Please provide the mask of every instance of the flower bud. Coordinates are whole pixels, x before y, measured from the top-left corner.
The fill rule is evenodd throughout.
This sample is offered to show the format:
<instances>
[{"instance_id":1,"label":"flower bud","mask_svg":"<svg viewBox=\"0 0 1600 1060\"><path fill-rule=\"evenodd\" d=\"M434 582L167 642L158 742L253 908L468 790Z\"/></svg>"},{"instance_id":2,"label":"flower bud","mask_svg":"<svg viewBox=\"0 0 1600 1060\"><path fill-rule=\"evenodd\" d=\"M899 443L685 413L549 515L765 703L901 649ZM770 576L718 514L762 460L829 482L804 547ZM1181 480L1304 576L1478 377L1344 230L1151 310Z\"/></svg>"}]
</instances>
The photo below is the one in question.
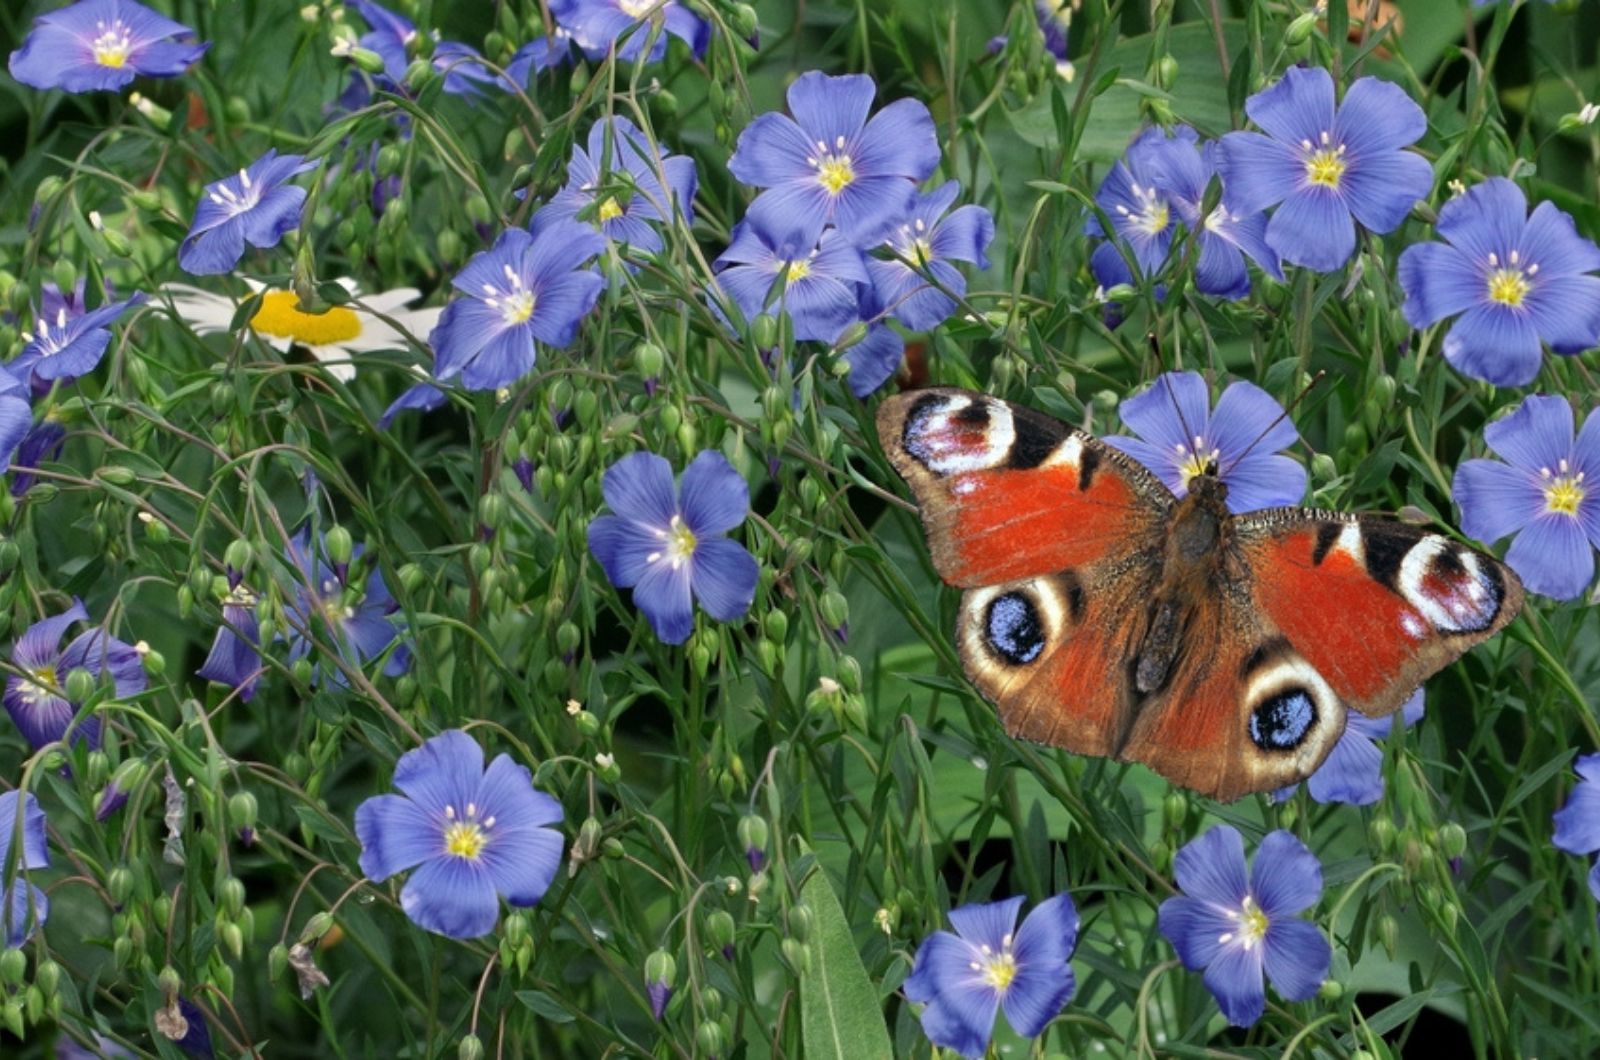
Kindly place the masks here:
<instances>
[{"instance_id":1,"label":"flower bud","mask_svg":"<svg viewBox=\"0 0 1600 1060\"><path fill-rule=\"evenodd\" d=\"M791 937L783 939L780 948L784 960L797 975L804 975L810 969L810 950L807 944L797 939Z\"/></svg>"},{"instance_id":2,"label":"flower bud","mask_svg":"<svg viewBox=\"0 0 1600 1060\"><path fill-rule=\"evenodd\" d=\"M287 968L289 957L288 947L279 942L269 950L268 961L269 978L275 980L281 976Z\"/></svg>"},{"instance_id":3,"label":"flower bud","mask_svg":"<svg viewBox=\"0 0 1600 1060\"><path fill-rule=\"evenodd\" d=\"M67 699L74 703L82 703L93 694L95 686L95 678L88 670L81 668L74 668L67 675L64 689Z\"/></svg>"},{"instance_id":4,"label":"flower bud","mask_svg":"<svg viewBox=\"0 0 1600 1060\"><path fill-rule=\"evenodd\" d=\"M8 948L0 951L0 982L13 987L21 984L26 973L27 960L25 952L19 948Z\"/></svg>"},{"instance_id":5,"label":"flower bud","mask_svg":"<svg viewBox=\"0 0 1600 1060\"><path fill-rule=\"evenodd\" d=\"M309 919L301 933L301 940L307 942L315 941L323 937L334 925L334 918L328 912L318 912Z\"/></svg>"},{"instance_id":6,"label":"flower bud","mask_svg":"<svg viewBox=\"0 0 1600 1060\"><path fill-rule=\"evenodd\" d=\"M806 906L795 906L788 913L788 926L790 936L801 942L807 942L811 936L815 920L814 913Z\"/></svg>"},{"instance_id":7,"label":"flower bud","mask_svg":"<svg viewBox=\"0 0 1600 1060\"><path fill-rule=\"evenodd\" d=\"M241 791L234 794L228 801L228 821L237 829L253 829L257 821L258 807L256 797L248 791Z\"/></svg>"},{"instance_id":8,"label":"flower bud","mask_svg":"<svg viewBox=\"0 0 1600 1060\"><path fill-rule=\"evenodd\" d=\"M676 971L675 961L670 953L662 949L657 949L646 958L644 969L644 976L654 1018L660 1021L675 985Z\"/></svg>"},{"instance_id":9,"label":"flower bud","mask_svg":"<svg viewBox=\"0 0 1600 1060\"><path fill-rule=\"evenodd\" d=\"M480 1060L484 1055L484 1047L478 1036L474 1034L467 1034L460 1042L458 1048L458 1060Z\"/></svg>"},{"instance_id":10,"label":"flower bud","mask_svg":"<svg viewBox=\"0 0 1600 1060\"><path fill-rule=\"evenodd\" d=\"M326 532L326 549L328 558L331 564L338 566L348 565L351 561L353 550L353 541L350 532L342 526L336 524Z\"/></svg>"},{"instance_id":11,"label":"flower bud","mask_svg":"<svg viewBox=\"0 0 1600 1060\"><path fill-rule=\"evenodd\" d=\"M219 890L219 895L222 900L223 907L231 917L238 917L244 908L246 899L246 891L244 883L236 877L231 876L224 880Z\"/></svg>"},{"instance_id":12,"label":"flower bud","mask_svg":"<svg viewBox=\"0 0 1600 1060\"><path fill-rule=\"evenodd\" d=\"M696 1032L696 1041L701 1054L707 1057L719 1057L724 1052L726 1037L721 1024L708 1019L700 1024Z\"/></svg>"},{"instance_id":13,"label":"flower bud","mask_svg":"<svg viewBox=\"0 0 1600 1060\"><path fill-rule=\"evenodd\" d=\"M1465 829L1459 824L1455 822L1448 822L1439 828L1438 839L1440 848L1447 858L1453 859L1461 857L1466 849L1468 838Z\"/></svg>"},{"instance_id":14,"label":"flower bud","mask_svg":"<svg viewBox=\"0 0 1600 1060\"><path fill-rule=\"evenodd\" d=\"M705 930L705 937L710 944L725 955L729 955L735 938L736 928L734 918L726 910L718 909L709 914L706 919Z\"/></svg>"},{"instance_id":15,"label":"flower bud","mask_svg":"<svg viewBox=\"0 0 1600 1060\"><path fill-rule=\"evenodd\" d=\"M1294 19L1285 31L1284 39L1286 46L1295 47L1304 43L1309 38L1316 27L1319 17L1317 11L1311 10L1303 13Z\"/></svg>"},{"instance_id":16,"label":"flower bud","mask_svg":"<svg viewBox=\"0 0 1600 1060\"><path fill-rule=\"evenodd\" d=\"M764 818L754 815L747 815L740 820L737 826L737 835L752 872L759 872L766 864L766 849L769 838L769 827Z\"/></svg>"},{"instance_id":17,"label":"flower bud","mask_svg":"<svg viewBox=\"0 0 1600 1060\"><path fill-rule=\"evenodd\" d=\"M182 989L183 981L176 969L170 965L165 965L158 975L158 986L164 996L171 997L176 996Z\"/></svg>"},{"instance_id":18,"label":"flower bud","mask_svg":"<svg viewBox=\"0 0 1600 1060\"><path fill-rule=\"evenodd\" d=\"M1380 940L1391 961L1396 958L1398 951L1400 931L1398 923L1393 916L1386 913L1377 918L1377 932Z\"/></svg>"},{"instance_id":19,"label":"flower bud","mask_svg":"<svg viewBox=\"0 0 1600 1060\"><path fill-rule=\"evenodd\" d=\"M755 317L751 322L750 332L752 342L760 349L764 350L776 347L779 339L778 330L778 322L772 315L763 313Z\"/></svg>"}]
</instances>

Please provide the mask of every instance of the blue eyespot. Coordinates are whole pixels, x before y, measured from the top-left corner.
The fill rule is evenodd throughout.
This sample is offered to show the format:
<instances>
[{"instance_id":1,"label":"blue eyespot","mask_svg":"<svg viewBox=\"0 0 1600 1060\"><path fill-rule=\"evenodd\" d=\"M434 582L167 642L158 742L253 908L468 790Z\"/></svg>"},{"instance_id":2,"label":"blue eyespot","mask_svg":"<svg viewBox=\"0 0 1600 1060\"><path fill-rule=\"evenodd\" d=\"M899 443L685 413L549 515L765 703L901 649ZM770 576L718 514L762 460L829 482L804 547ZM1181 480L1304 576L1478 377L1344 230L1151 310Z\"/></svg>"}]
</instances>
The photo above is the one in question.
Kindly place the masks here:
<instances>
[{"instance_id":1,"label":"blue eyespot","mask_svg":"<svg viewBox=\"0 0 1600 1060\"><path fill-rule=\"evenodd\" d=\"M1044 628L1033 602L1023 592L1011 592L995 598L989 605L986 622L988 646L1001 658L1012 665L1023 665L1033 661L1041 654L1045 641Z\"/></svg>"},{"instance_id":2,"label":"blue eyespot","mask_svg":"<svg viewBox=\"0 0 1600 1060\"><path fill-rule=\"evenodd\" d=\"M1305 689L1296 687L1285 690L1261 703L1250 715L1248 725L1250 738L1261 749L1269 751L1287 751L1299 746L1316 723L1317 711L1313 700Z\"/></svg>"}]
</instances>

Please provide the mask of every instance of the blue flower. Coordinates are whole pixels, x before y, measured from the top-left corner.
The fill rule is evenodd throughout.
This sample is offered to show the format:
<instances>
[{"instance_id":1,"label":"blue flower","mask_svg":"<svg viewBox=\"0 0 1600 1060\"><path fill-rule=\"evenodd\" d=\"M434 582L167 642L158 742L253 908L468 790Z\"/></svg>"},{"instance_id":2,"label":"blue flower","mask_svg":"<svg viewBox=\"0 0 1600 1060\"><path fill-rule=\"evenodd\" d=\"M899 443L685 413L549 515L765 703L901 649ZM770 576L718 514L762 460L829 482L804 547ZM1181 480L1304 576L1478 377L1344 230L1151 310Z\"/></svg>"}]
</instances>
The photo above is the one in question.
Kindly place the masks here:
<instances>
[{"instance_id":1,"label":"blue flower","mask_svg":"<svg viewBox=\"0 0 1600 1060\"><path fill-rule=\"evenodd\" d=\"M1199 373L1172 372L1161 375L1146 392L1123 401L1118 409L1124 424L1140 437L1110 436L1103 440L1138 460L1181 498L1186 494L1188 481L1214 463L1228 491L1227 505L1235 514L1269 507L1298 504L1305 492L1307 480L1305 468L1291 458L1276 454L1297 442L1299 435L1280 405L1261 388L1241 380L1226 387L1213 412L1208 411L1208 388Z\"/></svg>"},{"instance_id":2,"label":"blue flower","mask_svg":"<svg viewBox=\"0 0 1600 1060\"><path fill-rule=\"evenodd\" d=\"M379 429L387 429L400 412L411 410L427 412L443 406L448 400L446 393L432 383L424 382L413 385L401 393L386 409L377 422Z\"/></svg>"},{"instance_id":3,"label":"blue flower","mask_svg":"<svg viewBox=\"0 0 1600 1060\"><path fill-rule=\"evenodd\" d=\"M1392 717L1373 718L1351 711L1347 718L1345 730L1324 761L1306 782L1311 798L1318 803L1341 803L1353 805L1369 805L1380 800L1384 792L1382 743L1392 732ZM1424 715L1424 692L1420 687L1403 705L1400 712L1404 727L1408 729L1416 725ZM1274 792L1273 801L1284 801L1293 794L1297 786L1292 785Z\"/></svg>"},{"instance_id":4,"label":"blue flower","mask_svg":"<svg viewBox=\"0 0 1600 1060\"><path fill-rule=\"evenodd\" d=\"M14 723L33 747L39 748L58 741L83 740L91 747L99 747L100 723L93 715L74 727L72 723L82 705L67 700L62 689L71 670L82 668L97 678L105 670L111 673L117 698L128 698L146 690L147 681L137 649L97 628L85 631L60 650L60 639L70 626L89 617L81 602L75 602L67 612L37 622L19 637L12 651L12 661L21 673L8 676L2 702Z\"/></svg>"},{"instance_id":5,"label":"blue flower","mask_svg":"<svg viewBox=\"0 0 1600 1060\"><path fill-rule=\"evenodd\" d=\"M966 278L950 261L969 262L981 269L990 268L985 251L995 235L991 212L977 205L964 205L947 214L961 188L958 181L950 181L926 195L916 195L907 217L885 242L896 258L886 260L867 258L867 266L879 300L902 324L916 331L928 331L947 319L957 306L953 298L924 278L924 272L929 274L958 298L966 293Z\"/></svg>"},{"instance_id":6,"label":"blue flower","mask_svg":"<svg viewBox=\"0 0 1600 1060\"><path fill-rule=\"evenodd\" d=\"M841 332L859 319L860 286L871 282L860 253L836 228L823 232L819 243L815 225L801 218L786 224L771 216L758 216L752 211L734 230L730 245L715 261L718 285L731 297L747 320L770 310L775 316L780 307L789 313L795 339L833 342ZM787 268L785 283L777 283Z\"/></svg>"},{"instance_id":7,"label":"blue flower","mask_svg":"<svg viewBox=\"0 0 1600 1060\"><path fill-rule=\"evenodd\" d=\"M476 254L451 282L466 296L450 302L428 340L435 353L436 378L447 381L459 375L468 390L494 390L512 383L532 370L536 359L536 342L555 347L567 346L574 338L580 321L594 305L605 283L597 273L581 266L606 248L603 238L589 226L557 220L536 235L520 229L506 230L489 250Z\"/></svg>"},{"instance_id":8,"label":"blue flower","mask_svg":"<svg viewBox=\"0 0 1600 1060\"><path fill-rule=\"evenodd\" d=\"M749 509L748 485L720 452L708 450L700 452L684 471L679 489L675 489L671 464L656 454L637 452L622 458L605 471L601 487L605 500L615 514L596 517L588 526L588 546L615 587L633 589L633 600L665 644L681 644L693 629L693 600L719 621L733 621L746 613L752 603L760 566L744 546L724 536L744 521Z\"/></svg>"},{"instance_id":9,"label":"blue flower","mask_svg":"<svg viewBox=\"0 0 1600 1060\"><path fill-rule=\"evenodd\" d=\"M1230 209L1247 216L1279 203L1266 230L1266 243L1286 261L1325 273L1339 268L1347 261L1356 246L1353 218L1375 234L1396 229L1418 200L1428 197L1433 183L1432 167L1424 157L1401 149L1416 142L1427 129L1426 115L1399 87L1371 76L1357 79L1336 108L1332 77L1322 68L1290 68L1278 83L1246 100L1247 115L1267 133L1235 132L1221 137L1217 165Z\"/></svg>"},{"instance_id":10,"label":"blue flower","mask_svg":"<svg viewBox=\"0 0 1600 1060\"><path fill-rule=\"evenodd\" d=\"M417 868L401 892L401 907L412 921L430 931L456 938L475 938L490 933L498 919L498 894L514 906L532 906L548 890L562 859L563 836L550 826L562 821L562 808L555 799L534 789L530 770L501 753L484 769L482 748L462 730L447 730L399 757L393 783L404 794L369 797L356 811L355 830L362 847L359 864L366 877L377 883L407 869Z\"/></svg>"},{"instance_id":11,"label":"blue flower","mask_svg":"<svg viewBox=\"0 0 1600 1060\"><path fill-rule=\"evenodd\" d=\"M832 223L859 246L878 242L901 222L914 201L916 185L927 178L939 164L940 151L932 118L924 103L906 98L888 105L867 121L877 87L868 75L826 76L813 70L802 75L789 88L787 98L793 118L776 112L759 115L740 135L727 169L742 183L768 189L751 205L750 216L760 214L779 224Z\"/></svg>"},{"instance_id":12,"label":"blue flower","mask_svg":"<svg viewBox=\"0 0 1600 1060\"><path fill-rule=\"evenodd\" d=\"M179 266L194 275L214 275L228 273L237 266L248 245L270 249L299 224L301 210L307 194L304 188L284 183L293 177L316 168L320 162L304 160L301 155L279 155L271 148L260 158L238 174L206 185L193 222L179 249Z\"/></svg>"},{"instance_id":13,"label":"blue flower","mask_svg":"<svg viewBox=\"0 0 1600 1060\"><path fill-rule=\"evenodd\" d=\"M1444 357L1462 374L1501 386L1523 386L1533 381L1541 365L1541 339L1559 354L1577 354L1600 343L1600 277L1586 275L1600 269L1600 248L1577 233L1572 218L1549 202L1541 203L1529 217L1523 191L1510 180L1493 177L1440 208L1435 230L1446 242L1417 243L1407 248L1399 258L1398 277L1407 297L1402 310L1413 327L1425 327L1462 313L1443 338Z\"/></svg>"},{"instance_id":14,"label":"blue flower","mask_svg":"<svg viewBox=\"0 0 1600 1060\"><path fill-rule=\"evenodd\" d=\"M535 74L566 65L572 61L574 44L570 32L557 24L549 36L539 37L518 48L505 68L506 78L515 86L522 89L529 88L531 79Z\"/></svg>"},{"instance_id":15,"label":"blue flower","mask_svg":"<svg viewBox=\"0 0 1600 1060\"><path fill-rule=\"evenodd\" d=\"M381 572L375 566L369 572L359 595L351 590L348 566L334 567L328 564L325 535L312 555L310 529L304 527L287 545L284 556L297 575L296 601L288 607L291 664L312 652L311 638L323 634L317 619L332 633L340 655L351 667L359 668L393 648L382 673L396 677L409 669L410 649L401 639L403 630L391 616L400 608L387 588ZM364 547L356 544L351 555L352 562L363 555ZM343 675L335 671L334 680L343 684Z\"/></svg>"},{"instance_id":16,"label":"blue flower","mask_svg":"<svg viewBox=\"0 0 1600 1060\"><path fill-rule=\"evenodd\" d=\"M54 459L59 453L64 444L67 430L60 424L46 420L28 431L17 448L10 468L13 474L10 492L13 497L20 497L30 489L36 479L33 473L46 459ZM10 391L7 396L15 397L15 391Z\"/></svg>"},{"instance_id":17,"label":"blue flower","mask_svg":"<svg viewBox=\"0 0 1600 1060\"><path fill-rule=\"evenodd\" d=\"M1452 484L1464 532L1486 543L1516 534L1505 558L1529 590L1558 600L1579 597L1595 576L1594 547L1600 547L1600 408L1592 410L1575 440L1573 410L1564 398L1536 394L1527 398L1513 413L1484 428L1485 442L1509 463L1475 458L1459 465Z\"/></svg>"},{"instance_id":18,"label":"blue flower","mask_svg":"<svg viewBox=\"0 0 1600 1060\"><path fill-rule=\"evenodd\" d=\"M1552 841L1557 848L1570 853L1586 855L1600 851L1600 754L1592 754L1577 758L1574 767L1580 779L1561 809L1553 815L1554 833ZM1590 892L1600 901L1600 860L1596 861L1588 877Z\"/></svg>"},{"instance_id":19,"label":"blue flower","mask_svg":"<svg viewBox=\"0 0 1600 1060\"><path fill-rule=\"evenodd\" d=\"M1018 1034L1029 1039L1040 1035L1075 993L1075 979L1070 963L1078 937L1079 918L1071 897L1063 893L1038 904L1017 929L1016 919L1022 896L992 903L973 904L951 910L948 917L956 933L937 931L920 944L912 972L902 987L907 998L924 1005L920 1017L925 1034L934 1044L970 1058L980 1058L987 1049L998 1010L1003 1007L1009 1023Z\"/></svg>"},{"instance_id":20,"label":"blue flower","mask_svg":"<svg viewBox=\"0 0 1600 1060\"><path fill-rule=\"evenodd\" d=\"M1331 961L1331 946L1315 925L1295 915L1315 905L1322 892L1321 866L1314 854L1294 835L1279 829L1262 839L1248 882L1242 838L1234 828L1219 824L1182 848L1175 857L1175 875L1182 894L1161 903L1158 920L1160 931L1173 946L1185 967L1192 971L1205 970L1204 981L1231 1025L1250 1026L1262 1016L1265 1004L1264 972L1284 999L1296 1001L1312 998L1326 977Z\"/></svg>"},{"instance_id":21,"label":"blue flower","mask_svg":"<svg viewBox=\"0 0 1600 1060\"><path fill-rule=\"evenodd\" d=\"M236 583L223 604L222 613L223 624L217 629L212 645L202 665L195 673L198 677L236 689L240 700L247 702L253 697L263 669L263 662L259 651L260 637L255 594L246 586Z\"/></svg>"},{"instance_id":22,"label":"blue flower","mask_svg":"<svg viewBox=\"0 0 1600 1060\"><path fill-rule=\"evenodd\" d=\"M568 183L533 217L532 228L536 234L554 220L577 221L579 213L593 209L589 223L597 228L607 239L652 255L661 251L664 242L654 225L672 223L675 212L682 214L684 225L692 224L697 178L694 161L686 156L664 155L629 119L618 117L592 125L588 138L588 151L575 147L568 168ZM626 184L617 178L626 173Z\"/></svg>"},{"instance_id":23,"label":"blue flower","mask_svg":"<svg viewBox=\"0 0 1600 1060\"><path fill-rule=\"evenodd\" d=\"M21 876L21 871L45 868L49 864L45 816L34 795L13 790L0 793L0 873L4 871L9 862L12 846L20 830L22 845L16 862L17 874L6 886L0 918L0 939L6 948L18 948L48 919L49 903L45 892L29 883Z\"/></svg>"},{"instance_id":24,"label":"blue flower","mask_svg":"<svg viewBox=\"0 0 1600 1060\"><path fill-rule=\"evenodd\" d=\"M695 56L703 56L710 39L710 25L676 0L552 0L549 6L552 15L591 57L601 58L621 40L619 59L632 62L638 59L647 41L655 35L646 61L658 62L665 56L668 35L675 36L687 43ZM659 17L663 31L656 32L651 24Z\"/></svg>"},{"instance_id":25,"label":"blue flower","mask_svg":"<svg viewBox=\"0 0 1600 1060\"><path fill-rule=\"evenodd\" d=\"M905 341L894 329L884 324L869 324L864 338L842 352L848 367L847 384L853 396L863 399L881 387L894 375L904 357Z\"/></svg>"},{"instance_id":26,"label":"blue flower","mask_svg":"<svg viewBox=\"0 0 1600 1060\"><path fill-rule=\"evenodd\" d=\"M132 0L84 0L38 17L21 47L9 56L9 72L17 81L40 89L58 88L73 93L102 90L115 91L132 82L136 76L173 77L182 73L203 55L209 44L175 43L173 37L193 38L194 31Z\"/></svg>"},{"instance_id":27,"label":"blue flower","mask_svg":"<svg viewBox=\"0 0 1600 1060\"><path fill-rule=\"evenodd\" d=\"M24 459L20 449L33 431L29 388L4 368L0 368L0 473L10 468L13 452L18 453L19 460ZM17 494L13 482L13 496Z\"/></svg>"},{"instance_id":28,"label":"blue flower","mask_svg":"<svg viewBox=\"0 0 1600 1060\"><path fill-rule=\"evenodd\" d=\"M131 306L142 304L147 297L140 291L124 301L103 305L98 309L72 316L65 304L58 306L53 320L44 316L42 311L36 315L35 330L20 355L5 367L19 380L39 383L46 387L53 381L68 381L87 374L99 364L113 336L107 326Z\"/></svg>"}]
</instances>

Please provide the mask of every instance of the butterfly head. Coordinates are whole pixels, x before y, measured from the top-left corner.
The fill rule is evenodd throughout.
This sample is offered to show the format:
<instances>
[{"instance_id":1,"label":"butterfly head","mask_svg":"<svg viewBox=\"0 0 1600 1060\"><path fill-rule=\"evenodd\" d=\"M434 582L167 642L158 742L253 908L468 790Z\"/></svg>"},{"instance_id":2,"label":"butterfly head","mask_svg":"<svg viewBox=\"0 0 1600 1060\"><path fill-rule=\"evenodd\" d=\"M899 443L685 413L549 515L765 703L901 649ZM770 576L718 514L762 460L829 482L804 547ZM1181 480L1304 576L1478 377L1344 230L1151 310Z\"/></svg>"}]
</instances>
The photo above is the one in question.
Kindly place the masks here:
<instances>
[{"instance_id":1,"label":"butterfly head","mask_svg":"<svg viewBox=\"0 0 1600 1060\"><path fill-rule=\"evenodd\" d=\"M1217 461L1213 459L1207 462L1201 473L1193 476L1187 481L1187 491L1189 495L1195 497L1202 506L1225 512L1228 487L1225 481L1221 478Z\"/></svg>"}]
</instances>

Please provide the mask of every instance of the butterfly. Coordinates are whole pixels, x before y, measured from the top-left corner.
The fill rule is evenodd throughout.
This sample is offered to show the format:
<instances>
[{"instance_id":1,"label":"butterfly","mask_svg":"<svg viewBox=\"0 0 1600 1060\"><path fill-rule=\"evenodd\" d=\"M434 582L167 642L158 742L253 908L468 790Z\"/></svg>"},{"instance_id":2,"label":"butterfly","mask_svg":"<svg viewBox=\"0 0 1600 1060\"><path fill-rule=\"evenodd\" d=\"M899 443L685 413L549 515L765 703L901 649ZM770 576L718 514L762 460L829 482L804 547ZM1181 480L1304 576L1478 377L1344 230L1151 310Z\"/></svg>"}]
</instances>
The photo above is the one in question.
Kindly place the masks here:
<instances>
[{"instance_id":1,"label":"butterfly","mask_svg":"<svg viewBox=\"0 0 1600 1060\"><path fill-rule=\"evenodd\" d=\"M889 397L876 414L880 442L917 500L935 570L962 594L955 638L965 671L1013 736L1085 754L1144 763L1178 785L1224 800L1291 785L1313 773L1342 735L1349 710L1377 717L1394 712L1429 677L1511 622L1525 598L1517 576L1495 558L1434 532L1381 516L1289 507L1232 515L1215 463L1191 479L1181 500L1134 458L1049 416L975 392L930 388Z\"/></svg>"}]
</instances>

